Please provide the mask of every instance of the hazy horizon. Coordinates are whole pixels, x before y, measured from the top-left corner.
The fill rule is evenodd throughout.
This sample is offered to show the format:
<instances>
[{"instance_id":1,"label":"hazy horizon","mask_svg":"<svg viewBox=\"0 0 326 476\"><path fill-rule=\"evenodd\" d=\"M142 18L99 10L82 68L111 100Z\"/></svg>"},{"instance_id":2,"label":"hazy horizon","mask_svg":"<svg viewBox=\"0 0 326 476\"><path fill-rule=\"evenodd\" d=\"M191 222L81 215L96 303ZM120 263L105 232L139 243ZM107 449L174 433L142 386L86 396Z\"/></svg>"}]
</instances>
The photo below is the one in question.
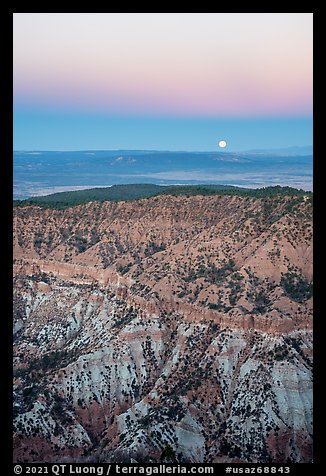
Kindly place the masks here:
<instances>
[{"instance_id":1,"label":"hazy horizon","mask_svg":"<svg viewBox=\"0 0 326 476\"><path fill-rule=\"evenodd\" d=\"M177 149L173 150L163 149L112 149L51 149L13 149L14 152L24 152L34 154L32 153L45 152L89 152L122 151L143 152L141 151L152 152L184 152L195 153L199 152L210 153L228 154L237 153L241 153L265 151L275 151L275 152L288 150L289 151L299 149L299 151L302 149L311 149L308 153L312 153L313 146L312 144L308 145L298 146L294 145L282 148L267 149L263 148L259 149L253 149L237 151L229 150L218 150L214 149L210 150L203 150L199 151L195 150Z\"/></svg>"},{"instance_id":2,"label":"hazy horizon","mask_svg":"<svg viewBox=\"0 0 326 476\"><path fill-rule=\"evenodd\" d=\"M159 185L178 184L215 184L232 185L250 188L257 188L274 185L289 186L306 190L312 190L312 153L302 154L296 148L285 151L248 152L237 153L215 152L157 151L126 151L122 150L82 151L14 151L14 198L20 199L57 192L84 188L105 187L117 184L151 183Z\"/></svg>"},{"instance_id":3,"label":"hazy horizon","mask_svg":"<svg viewBox=\"0 0 326 476\"><path fill-rule=\"evenodd\" d=\"M216 183L256 187L277 184L312 189L312 155L313 133L312 106L312 13L164 14L15 13L13 36L14 144L14 190L23 195L65 187L106 186L122 183ZM157 160L156 152L166 152L166 157L161 156Z\"/></svg>"}]
</instances>

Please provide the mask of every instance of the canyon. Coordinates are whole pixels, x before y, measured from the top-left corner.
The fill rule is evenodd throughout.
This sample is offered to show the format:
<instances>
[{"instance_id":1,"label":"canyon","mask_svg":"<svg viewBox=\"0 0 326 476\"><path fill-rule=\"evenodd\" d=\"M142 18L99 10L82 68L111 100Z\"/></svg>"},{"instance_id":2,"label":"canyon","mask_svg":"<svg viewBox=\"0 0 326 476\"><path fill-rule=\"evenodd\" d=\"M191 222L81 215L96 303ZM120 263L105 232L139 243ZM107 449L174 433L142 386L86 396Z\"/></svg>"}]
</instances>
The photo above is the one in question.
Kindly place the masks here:
<instances>
[{"instance_id":1,"label":"canyon","mask_svg":"<svg viewBox=\"0 0 326 476\"><path fill-rule=\"evenodd\" d=\"M279 196L257 197L218 194L213 196L157 196L133 201L91 202L62 210L37 206L14 207L13 239L14 253L13 275L14 279L14 462L190 462L194 463L225 462L312 462L313 284L313 209L311 196Z\"/></svg>"}]
</instances>

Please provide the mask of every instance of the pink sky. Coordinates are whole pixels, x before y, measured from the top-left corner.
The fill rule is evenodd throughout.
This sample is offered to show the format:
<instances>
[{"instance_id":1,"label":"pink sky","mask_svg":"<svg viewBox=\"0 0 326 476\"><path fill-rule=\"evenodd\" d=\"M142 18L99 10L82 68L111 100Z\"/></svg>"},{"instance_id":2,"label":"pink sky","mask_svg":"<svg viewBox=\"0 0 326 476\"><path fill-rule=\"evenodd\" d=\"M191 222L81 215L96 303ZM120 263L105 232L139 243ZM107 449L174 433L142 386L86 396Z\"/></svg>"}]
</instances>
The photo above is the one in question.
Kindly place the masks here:
<instances>
[{"instance_id":1,"label":"pink sky","mask_svg":"<svg viewBox=\"0 0 326 476\"><path fill-rule=\"evenodd\" d=\"M14 87L15 107L40 107L81 111L97 111L107 113L168 115L177 116L227 116L312 115L312 13L249 14L51 14L15 13L14 18Z\"/></svg>"}]
</instances>

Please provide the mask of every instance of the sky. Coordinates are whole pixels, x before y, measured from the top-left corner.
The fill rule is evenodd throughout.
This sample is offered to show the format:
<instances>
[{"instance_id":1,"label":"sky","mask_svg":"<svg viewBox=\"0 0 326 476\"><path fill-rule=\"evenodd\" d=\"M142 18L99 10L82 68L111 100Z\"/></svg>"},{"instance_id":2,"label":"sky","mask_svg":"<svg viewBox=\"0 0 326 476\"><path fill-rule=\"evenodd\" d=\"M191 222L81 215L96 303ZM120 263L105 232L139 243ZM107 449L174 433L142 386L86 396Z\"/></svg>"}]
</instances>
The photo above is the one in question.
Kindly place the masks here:
<instances>
[{"instance_id":1,"label":"sky","mask_svg":"<svg viewBox=\"0 0 326 476\"><path fill-rule=\"evenodd\" d=\"M219 139L227 140L227 150L239 150L312 145L312 13L102 13L14 13L13 18L14 28L13 47L14 133L14 149L19 150L145 149L168 150L216 150Z\"/></svg>"}]
</instances>

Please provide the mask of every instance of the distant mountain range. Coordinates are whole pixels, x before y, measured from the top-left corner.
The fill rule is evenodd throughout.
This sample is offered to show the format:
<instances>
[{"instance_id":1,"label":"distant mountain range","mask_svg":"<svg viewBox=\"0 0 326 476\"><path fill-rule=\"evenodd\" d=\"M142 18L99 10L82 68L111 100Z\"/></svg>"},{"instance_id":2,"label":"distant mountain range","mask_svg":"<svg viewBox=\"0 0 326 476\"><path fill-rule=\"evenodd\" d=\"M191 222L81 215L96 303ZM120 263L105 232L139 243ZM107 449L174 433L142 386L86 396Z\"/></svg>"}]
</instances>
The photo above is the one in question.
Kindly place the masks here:
<instances>
[{"instance_id":1,"label":"distant mountain range","mask_svg":"<svg viewBox=\"0 0 326 476\"><path fill-rule=\"evenodd\" d=\"M293 146L281 148L253 149L238 151L227 150L223 151L219 150L209 151L192 151L180 150L176 151L166 150L144 149L139 149L135 150L129 149L97 150L60 150L56 151L38 150L18 150L14 151L14 154L41 155L44 153L56 153L60 154L67 153L84 153L89 155L108 154L114 155L119 154L127 154L138 155L156 153L191 153L198 154L215 153L217 152L225 154L239 154L256 153L269 154L273 153L277 154L304 155L308 155L313 154L313 145L308 145L306 146Z\"/></svg>"},{"instance_id":2,"label":"distant mountain range","mask_svg":"<svg viewBox=\"0 0 326 476\"><path fill-rule=\"evenodd\" d=\"M273 154L277 155L298 156L308 156L313 154L313 146L292 146L292 147L273 149L255 149L249 150L242 153L248 154L246 153L255 154Z\"/></svg>"},{"instance_id":3,"label":"distant mountain range","mask_svg":"<svg viewBox=\"0 0 326 476\"><path fill-rule=\"evenodd\" d=\"M290 148L276 151L251 151L238 153L226 152L189 152L149 151L32 151L14 152L14 199L23 199L66 191L125 184L188 185L210 184L229 185L247 188L257 188L280 185L312 191L312 154L307 153L309 148Z\"/></svg>"}]
</instances>

